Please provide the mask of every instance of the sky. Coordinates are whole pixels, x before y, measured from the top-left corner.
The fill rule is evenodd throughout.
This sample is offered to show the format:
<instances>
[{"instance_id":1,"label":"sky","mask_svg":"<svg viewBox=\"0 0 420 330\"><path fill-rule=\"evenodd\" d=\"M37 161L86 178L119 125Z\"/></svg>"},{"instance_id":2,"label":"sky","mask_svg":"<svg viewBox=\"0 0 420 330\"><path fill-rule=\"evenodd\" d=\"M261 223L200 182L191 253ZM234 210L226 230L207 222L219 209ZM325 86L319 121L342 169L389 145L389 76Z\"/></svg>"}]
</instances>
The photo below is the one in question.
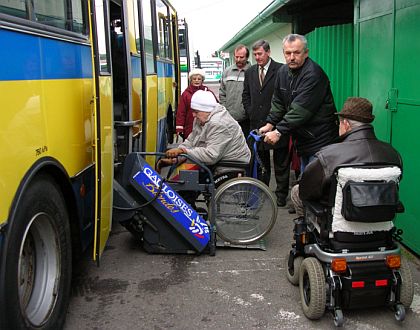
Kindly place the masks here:
<instances>
[{"instance_id":1,"label":"sky","mask_svg":"<svg viewBox=\"0 0 420 330\"><path fill-rule=\"evenodd\" d=\"M241 29L269 5L274 0L169 0L178 12L178 18L185 18L189 27L190 49L197 50L202 58L208 57L232 38Z\"/></svg>"}]
</instances>

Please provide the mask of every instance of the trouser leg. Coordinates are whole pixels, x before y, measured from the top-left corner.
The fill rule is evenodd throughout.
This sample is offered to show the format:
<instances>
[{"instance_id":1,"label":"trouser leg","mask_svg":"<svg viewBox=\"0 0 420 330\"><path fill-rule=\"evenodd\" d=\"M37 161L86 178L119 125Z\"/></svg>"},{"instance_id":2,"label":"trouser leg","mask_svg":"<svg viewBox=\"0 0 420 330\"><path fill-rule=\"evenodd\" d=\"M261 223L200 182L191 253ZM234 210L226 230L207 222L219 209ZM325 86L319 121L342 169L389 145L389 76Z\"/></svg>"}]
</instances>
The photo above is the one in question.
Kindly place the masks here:
<instances>
[{"instance_id":1,"label":"trouser leg","mask_svg":"<svg viewBox=\"0 0 420 330\"><path fill-rule=\"evenodd\" d=\"M270 180L271 172L270 151L268 150L259 150L258 153L261 160L262 164L264 167L264 172L261 167L262 166L259 166L258 175L258 179L265 183L268 187Z\"/></svg>"},{"instance_id":2,"label":"trouser leg","mask_svg":"<svg viewBox=\"0 0 420 330\"><path fill-rule=\"evenodd\" d=\"M241 128L245 138L246 139L248 138L250 130L250 123L249 119L245 119L245 120L238 122Z\"/></svg>"},{"instance_id":3,"label":"trouser leg","mask_svg":"<svg viewBox=\"0 0 420 330\"><path fill-rule=\"evenodd\" d=\"M301 164L300 173L302 174L307 165L313 160L314 160L315 156L313 155L309 155L307 156L301 156L300 159Z\"/></svg>"},{"instance_id":4,"label":"trouser leg","mask_svg":"<svg viewBox=\"0 0 420 330\"><path fill-rule=\"evenodd\" d=\"M286 199L288 195L289 189L290 162L290 154L287 147L285 148L278 148L273 150L273 160L274 168L276 183L276 188L275 192L277 199L278 204L282 205L286 203Z\"/></svg>"},{"instance_id":5,"label":"trouser leg","mask_svg":"<svg viewBox=\"0 0 420 330\"><path fill-rule=\"evenodd\" d=\"M304 215L304 207L302 201L299 196L299 185L295 185L291 190L291 199L294 205L296 211L296 215L299 217L303 217Z\"/></svg>"}]
</instances>

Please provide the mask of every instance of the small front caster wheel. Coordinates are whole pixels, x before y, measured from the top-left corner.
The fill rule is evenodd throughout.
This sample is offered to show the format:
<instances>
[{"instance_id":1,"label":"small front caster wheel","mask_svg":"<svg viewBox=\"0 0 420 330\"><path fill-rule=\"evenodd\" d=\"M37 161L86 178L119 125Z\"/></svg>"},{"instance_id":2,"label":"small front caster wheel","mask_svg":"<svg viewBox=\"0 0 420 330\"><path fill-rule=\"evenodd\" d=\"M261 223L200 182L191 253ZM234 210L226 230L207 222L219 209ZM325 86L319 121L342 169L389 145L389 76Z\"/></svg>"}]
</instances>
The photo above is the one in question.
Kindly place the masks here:
<instances>
[{"instance_id":1,"label":"small front caster wheel","mask_svg":"<svg viewBox=\"0 0 420 330\"><path fill-rule=\"evenodd\" d=\"M344 319L342 310L340 309L336 309L334 312L334 325L337 327L342 327L344 323Z\"/></svg>"},{"instance_id":2,"label":"small front caster wheel","mask_svg":"<svg viewBox=\"0 0 420 330\"><path fill-rule=\"evenodd\" d=\"M405 307L401 304L397 304L395 307L395 319L398 321L403 321L405 318L406 313L405 311Z\"/></svg>"}]
</instances>

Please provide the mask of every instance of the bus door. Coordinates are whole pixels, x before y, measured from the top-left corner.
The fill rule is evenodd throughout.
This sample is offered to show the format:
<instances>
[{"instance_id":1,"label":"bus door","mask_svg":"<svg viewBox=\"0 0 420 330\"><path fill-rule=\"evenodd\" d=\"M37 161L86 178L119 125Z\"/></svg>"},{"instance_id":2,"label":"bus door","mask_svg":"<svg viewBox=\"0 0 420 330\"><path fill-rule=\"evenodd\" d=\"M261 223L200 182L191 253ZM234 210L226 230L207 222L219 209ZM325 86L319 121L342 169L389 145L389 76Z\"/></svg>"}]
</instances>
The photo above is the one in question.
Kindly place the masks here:
<instances>
[{"instance_id":1,"label":"bus door","mask_svg":"<svg viewBox=\"0 0 420 330\"><path fill-rule=\"evenodd\" d=\"M142 52L145 70L142 76L144 80L142 86L142 90L144 103L142 116L143 120L142 125L142 151L156 151L157 134L153 133L157 131L158 116L157 115L158 86L156 52L156 40L157 36L155 31L156 25L154 18L155 14L154 9L151 5L151 1L147 0L141 0L141 7L142 16L141 25L141 30L143 34L142 43ZM149 156L145 159L150 163L154 163L154 158Z\"/></svg>"},{"instance_id":2,"label":"bus door","mask_svg":"<svg viewBox=\"0 0 420 330\"><path fill-rule=\"evenodd\" d=\"M172 22L172 32L171 30L173 49L173 53L175 72L175 81L181 82L179 67L180 69L179 49L179 45L178 38L179 40L178 29L178 21L176 15L172 14L171 18ZM180 90L181 87L179 83L174 83L174 96L176 107L177 110L177 105L179 104ZM174 126L175 128L175 124L174 122Z\"/></svg>"},{"instance_id":3,"label":"bus door","mask_svg":"<svg viewBox=\"0 0 420 330\"><path fill-rule=\"evenodd\" d=\"M132 115L131 111L132 107L131 88L131 79L129 79L129 72L131 72L131 62L129 61L128 38L127 12L125 6L126 2L119 0L110 0L110 15L109 20L110 30L112 70L113 92L114 121L115 135L115 154L116 170L122 164L125 158L132 150L133 126L138 123L132 120Z\"/></svg>"},{"instance_id":4,"label":"bus door","mask_svg":"<svg viewBox=\"0 0 420 330\"><path fill-rule=\"evenodd\" d=\"M109 21L109 5L108 1L100 0L91 0L90 5L91 10L94 14L92 17L92 31L93 55L95 71L95 99L93 103L94 107L95 139L93 144L96 148L94 153L95 157L95 172L96 177L95 184L95 233L93 255L94 260L98 261L103 251L111 229L113 194L112 186L113 182L114 157L113 156L113 121L112 86L110 46L109 37L110 28Z\"/></svg>"}]
</instances>

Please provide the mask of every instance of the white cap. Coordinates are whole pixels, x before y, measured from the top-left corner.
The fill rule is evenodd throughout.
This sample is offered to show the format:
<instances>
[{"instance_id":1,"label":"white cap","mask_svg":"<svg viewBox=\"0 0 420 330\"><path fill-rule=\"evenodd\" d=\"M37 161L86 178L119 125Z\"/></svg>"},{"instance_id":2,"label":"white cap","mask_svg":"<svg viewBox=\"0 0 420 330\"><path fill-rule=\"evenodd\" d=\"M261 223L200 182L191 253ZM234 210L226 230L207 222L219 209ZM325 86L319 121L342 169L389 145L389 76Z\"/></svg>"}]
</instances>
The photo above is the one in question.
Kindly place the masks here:
<instances>
[{"instance_id":1,"label":"white cap","mask_svg":"<svg viewBox=\"0 0 420 330\"><path fill-rule=\"evenodd\" d=\"M209 91L199 90L193 94L193 95L191 99L191 109L198 111L209 112L213 111L217 104L218 104L213 93Z\"/></svg>"},{"instance_id":2,"label":"white cap","mask_svg":"<svg viewBox=\"0 0 420 330\"><path fill-rule=\"evenodd\" d=\"M202 77L203 82L205 79L205 72L204 70L199 68L194 68L196 69L191 70L189 74L189 78L190 80L192 76L197 75L201 75Z\"/></svg>"}]
</instances>

